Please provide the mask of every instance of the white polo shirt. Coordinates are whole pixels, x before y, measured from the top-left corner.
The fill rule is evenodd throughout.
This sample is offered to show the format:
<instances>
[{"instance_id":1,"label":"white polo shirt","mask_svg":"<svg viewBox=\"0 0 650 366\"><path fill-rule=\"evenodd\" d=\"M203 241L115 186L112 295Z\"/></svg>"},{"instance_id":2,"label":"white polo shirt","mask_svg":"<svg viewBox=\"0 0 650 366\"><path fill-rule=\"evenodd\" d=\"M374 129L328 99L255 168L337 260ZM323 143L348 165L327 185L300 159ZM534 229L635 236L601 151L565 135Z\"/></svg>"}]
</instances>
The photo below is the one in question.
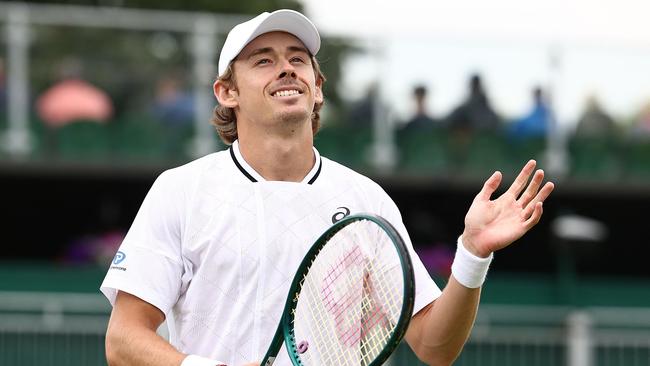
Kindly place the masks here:
<instances>
[{"instance_id":1,"label":"white polo shirt","mask_svg":"<svg viewBox=\"0 0 650 366\"><path fill-rule=\"evenodd\" d=\"M403 237L411 251L416 281L415 313L438 297L440 292L415 253L397 207L381 187L369 179L333 161L321 157L315 149L316 164L301 183L265 181L242 157L236 140L230 149L208 155L180 167L166 171L159 176L148 193L101 286L101 290L113 305L118 290L130 293L159 308L166 316L171 344L183 353L194 354L225 362L231 366L261 361L276 330L294 273L307 250L328 227L348 214L367 212L378 214L393 224ZM284 348L274 365L291 365Z\"/></svg>"}]
</instances>

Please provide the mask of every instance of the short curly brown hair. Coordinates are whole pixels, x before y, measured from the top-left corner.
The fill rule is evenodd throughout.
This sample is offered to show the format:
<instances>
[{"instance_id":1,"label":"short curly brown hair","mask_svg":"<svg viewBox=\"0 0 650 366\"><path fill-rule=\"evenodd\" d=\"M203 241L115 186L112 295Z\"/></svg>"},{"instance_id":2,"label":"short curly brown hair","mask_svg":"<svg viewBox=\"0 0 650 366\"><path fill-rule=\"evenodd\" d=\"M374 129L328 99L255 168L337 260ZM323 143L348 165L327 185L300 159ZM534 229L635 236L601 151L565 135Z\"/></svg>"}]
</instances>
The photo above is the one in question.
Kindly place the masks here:
<instances>
[{"instance_id":1,"label":"short curly brown hair","mask_svg":"<svg viewBox=\"0 0 650 366\"><path fill-rule=\"evenodd\" d=\"M232 144L238 137L237 130L237 119L234 109L219 105L217 105L214 110L212 118L210 122L216 128L217 132L224 143L228 145ZM236 88L236 81L233 69L233 62L231 62L226 71L218 80L230 88ZM320 111L325 101L319 103L315 103L311 118L312 124L312 131L315 136L320 126ZM321 70L318 62L314 56L310 56L312 65L317 81L320 79L322 84L327 80Z\"/></svg>"}]
</instances>

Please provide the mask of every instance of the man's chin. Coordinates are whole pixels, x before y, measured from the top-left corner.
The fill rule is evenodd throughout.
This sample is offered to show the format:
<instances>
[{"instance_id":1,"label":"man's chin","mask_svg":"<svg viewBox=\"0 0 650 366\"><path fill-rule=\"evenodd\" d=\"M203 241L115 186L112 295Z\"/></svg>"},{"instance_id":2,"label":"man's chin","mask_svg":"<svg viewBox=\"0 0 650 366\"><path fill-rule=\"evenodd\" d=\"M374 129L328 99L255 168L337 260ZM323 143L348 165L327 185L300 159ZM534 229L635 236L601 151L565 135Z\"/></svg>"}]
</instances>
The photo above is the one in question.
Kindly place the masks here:
<instances>
[{"instance_id":1,"label":"man's chin","mask_svg":"<svg viewBox=\"0 0 650 366\"><path fill-rule=\"evenodd\" d=\"M302 123L306 121L310 120L311 115L312 114L304 110L297 110L293 111L282 111L276 115L277 120L281 120L285 123Z\"/></svg>"}]
</instances>

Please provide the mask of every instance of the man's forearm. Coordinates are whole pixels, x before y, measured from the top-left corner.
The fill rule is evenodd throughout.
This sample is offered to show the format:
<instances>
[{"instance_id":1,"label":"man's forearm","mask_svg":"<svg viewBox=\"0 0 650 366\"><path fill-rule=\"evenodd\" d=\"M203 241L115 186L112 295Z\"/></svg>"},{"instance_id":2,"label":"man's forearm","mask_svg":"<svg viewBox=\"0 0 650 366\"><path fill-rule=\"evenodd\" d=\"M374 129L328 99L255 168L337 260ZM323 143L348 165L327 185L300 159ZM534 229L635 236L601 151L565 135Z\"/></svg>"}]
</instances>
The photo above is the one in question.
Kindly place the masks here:
<instances>
[{"instance_id":1,"label":"man's forearm","mask_svg":"<svg viewBox=\"0 0 650 366\"><path fill-rule=\"evenodd\" d=\"M480 296L480 288L470 289L460 284L452 275L447 285L440 296L428 307L424 309L414 317L412 327L407 334L407 341L421 360L430 365L449 365L457 358L470 334L477 312Z\"/></svg>"},{"instance_id":2,"label":"man's forearm","mask_svg":"<svg viewBox=\"0 0 650 366\"><path fill-rule=\"evenodd\" d=\"M106 340L106 352L108 364L112 366L179 366L186 355L179 352L168 342L153 331L144 327L132 326L117 326L109 323L109 327Z\"/></svg>"}]
</instances>

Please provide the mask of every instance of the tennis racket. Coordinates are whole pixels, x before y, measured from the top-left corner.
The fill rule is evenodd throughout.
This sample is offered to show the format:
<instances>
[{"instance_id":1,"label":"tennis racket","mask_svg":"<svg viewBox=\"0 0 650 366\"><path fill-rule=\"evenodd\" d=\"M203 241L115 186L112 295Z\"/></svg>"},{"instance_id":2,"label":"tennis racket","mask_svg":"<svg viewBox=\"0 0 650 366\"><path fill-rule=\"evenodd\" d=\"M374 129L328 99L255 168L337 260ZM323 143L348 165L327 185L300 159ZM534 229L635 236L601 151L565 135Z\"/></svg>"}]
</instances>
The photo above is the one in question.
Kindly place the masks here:
<instances>
[{"instance_id":1,"label":"tennis racket","mask_svg":"<svg viewBox=\"0 0 650 366\"><path fill-rule=\"evenodd\" d=\"M347 216L336 223L321 235L306 254L294 276L279 324L270 346L262 361L261 366L272 366L284 342L294 366L377 366L385 362L404 336L412 315L415 289L413 270L409 254L403 240L391 224L379 216L367 214Z\"/></svg>"}]
</instances>

